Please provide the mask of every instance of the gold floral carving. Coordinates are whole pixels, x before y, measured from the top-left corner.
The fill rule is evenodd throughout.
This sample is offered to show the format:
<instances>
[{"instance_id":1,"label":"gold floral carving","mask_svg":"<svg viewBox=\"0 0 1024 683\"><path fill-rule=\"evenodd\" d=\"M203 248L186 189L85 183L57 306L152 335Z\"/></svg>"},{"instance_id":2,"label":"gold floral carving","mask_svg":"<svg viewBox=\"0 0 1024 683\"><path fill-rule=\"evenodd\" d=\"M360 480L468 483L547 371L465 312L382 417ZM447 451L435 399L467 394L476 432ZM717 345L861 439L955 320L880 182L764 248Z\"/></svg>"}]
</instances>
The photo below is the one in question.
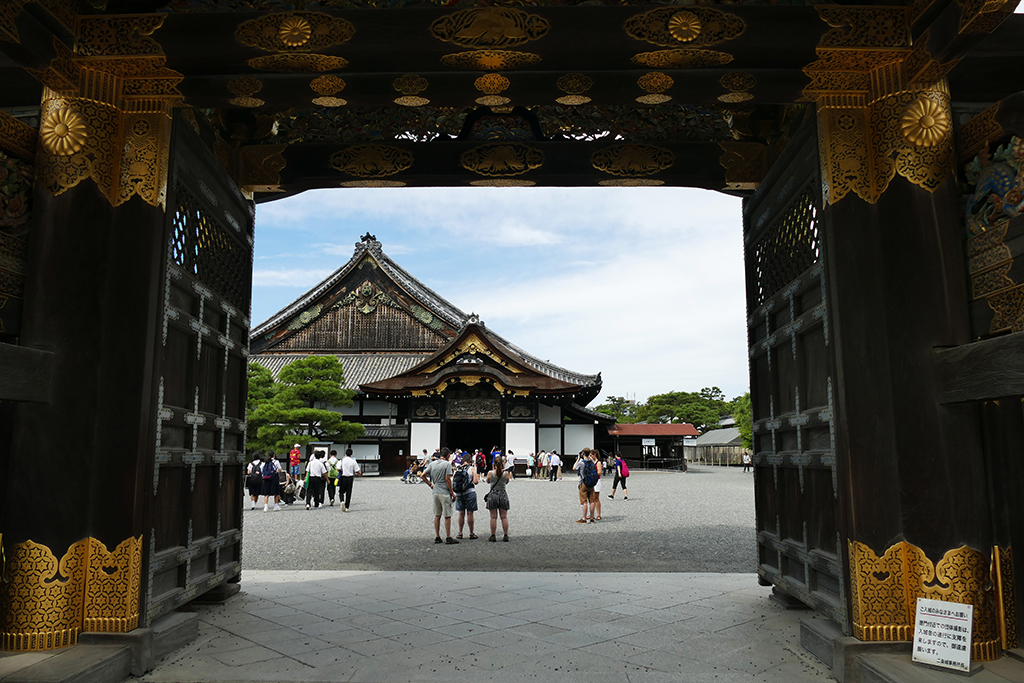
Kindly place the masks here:
<instances>
[{"instance_id":1,"label":"gold floral carving","mask_svg":"<svg viewBox=\"0 0 1024 683\"><path fill-rule=\"evenodd\" d=\"M635 98L638 103L650 105L659 105L671 101L672 97L664 94L647 94Z\"/></svg>"},{"instance_id":2,"label":"gold floral carving","mask_svg":"<svg viewBox=\"0 0 1024 683\"><path fill-rule=\"evenodd\" d=\"M731 54L710 50L677 48L641 53L633 56L631 62L651 68L699 68L721 66L730 63L734 59Z\"/></svg>"},{"instance_id":3,"label":"gold floral carving","mask_svg":"<svg viewBox=\"0 0 1024 683\"><path fill-rule=\"evenodd\" d=\"M4 2L0 3L0 38L8 42L16 43L20 43L20 37L15 21L22 11L23 7L27 0L7 0Z\"/></svg>"},{"instance_id":4,"label":"gold floral carving","mask_svg":"<svg viewBox=\"0 0 1024 683\"><path fill-rule=\"evenodd\" d=\"M111 552L97 539L87 538L72 545L59 561L49 548L29 540L6 549L5 583L0 584L0 647L5 650L24 651L48 650L75 645L81 630L129 631L137 626L141 575L141 550L142 536L128 539Z\"/></svg>"},{"instance_id":5,"label":"gold floral carving","mask_svg":"<svg viewBox=\"0 0 1024 683\"><path fill-rule=\"evenodd\" d=\"M84 145L87 135L85 122L82 116L70 108L65 107L50 112L41 122L39 135L44 148L52 154L66 156L79 151Z\"/></svg>"},{"instance_id":6,"label":"gold floral carving","mask_svg":"<svg viewBox=\"0 0 1024 683\"><path fill-rule=\"evenodd\" d=\"M346 99L329 96L315 97L311 101L313 105L324 107L331 107L329 108L344 106L348 103Z\"/></svg>"},{"instance_id":7,"label":"gold floral carving","mask_svg":"<svg viewBox=\"0 0 1024 683\"><path fill-rule=\"evenodd\" d=\"M1010 260L998 266L988 270L971 275L972 298L977 299L983 298L1017 285L1009 275L1014 263Z\"/></svg>"},{"instance_id":8,"label":"gold floral carving","mask_svg":"<svg viewBox=\"0 0 1024 683\"><path fill-rule=\"evenodd\" d=\"M722 142L718 144L724 152L719 162L725 169L726 188L736 190L749 190L756 189L765 176L769 166L769 157L767 147L761 143L747 142Z\"/></svg>"},{"instance_id":9,"label":"gold floral carving","mask_svg":"<svg viewBox=\"0 0 1024 683\"><path fill-rule=\"evenodd\" d=\"M658 72L652 72L643 75L638 79L637 84L644 90L650 93L659 93L670 88L674 84L674 80L666 74Z\"/></svg>"},{"instance_id":10,"label":"gold floral carving","mask_svg":"<svg viewBox=\"0 0 1024 683\"><path fill-rule=\"evenodd\" d=\"M914 619L917 598L926 598L974 605L972 653L974 659L985 661L1001 657L1001 642L997 601L989 587L995 577L990 570L990 559L978 551L965 546L946 552L942 559L933 564L920 548L904 541L891 546L880 558L865 544L850 540L849 546L852 619L855 637L867 641L888 641L909 640L913 637Z\"/></svg>"},{"instance_id":11,"label":"gold floral carving","mask_svg":"<svg viewBox=\"0 0 1024 683\"><path fill-rule=\"evenodd\" d=\"M613 179L603 180L598 182L599 186L616 187L646 187L661 186L665 184L664 180L643 178L621 178L619 179Z\"/></svg>"},{"instance_id":12,"label":"gold floral carving","mask_svg":"<svg viewBox=\"0 0 1024 683\"><path fill-rule=\"evenodd\" d=\"M478 354L486 356L494 361L505 369L516 374L523 373L521 369L514 367L501 356L496 353L484 340L474 333L469 335L455 348L434 364L420 371L420 374L429 375L452 363L462 356L467 355L474 356Z\"/></svg>"},{"instance_id":13,"label":"gold floral carving","mask_svg":"<svg viewBox=\"0 0 1024 683\"><path fill-rule=\"evenodd\" d=\"M610 147L600 150L592 154L591 161L594 168L611 175L633 177L651 175L670 168L675 162L674 154L670 151L652 145L634 144L624 144Z\"/></svg>"},{"instance_id":14,"label":"gold floral carving","mask_svg":"<svg viewBox=\"0 0 1024 683\"><path fill-rule=\"evenodd\" d=\"M702 23L699 17L692 12L688 11L681 11L672 15L668 22L668 29L670 34L677 40L681 42L691 42L699 36L702 28Z\"/></svg>"},{"instance_id":15,"label":"gold floral carving","mask_svg":"<svg viewBox=\"0 0 1024 683\"><path fill-rule=\"evenodd\" d=\"M511 143L486 145L469 150L463 153L460 158L463 168L481 175L495 177L505 177L521 175L542 166L544 162L544 156L542 152L526 145Z\"/></svg>"},{"instance_id":16,"label":"gold floral carving","mask_svg":"<svg viewBox=\"0 0 1024 683\"><path fill-rule=\"evenodd\" d=\"M305 73L326 72L344 68L349 64L348 60L338 56L306 53L268 55L250 59L246 62L250 67L261 70L272 71Z\"/></svg>"},{"instance_id":17,"label":"gold floral carving","mask_svg":"<svg viewBox=\"0 0 1024 683\"><path fill-rule=\"evenodd\" d=\"M161 14L141 14L139 15L107 16L91 16L87 15L79 17L78 34L75 46L77 55L81 57L99 57L163 55L163 50L157 41L152 37L155 31L161 27L167 15Z\"/></svg>"},{"instance_id":18,"label":"gold floral carving","mask_svg":"<svg viewBox=\"0 0 1024 683\"><path fill-rule=\"evenodd\" d=\"M906 140L920 147L934 147L947 138L951 130L951 124L949 112L935 101L922 96L912 101L903 111L899 123L901 132Z\"/></svg>"},{"instance_id":19,"label":"gold floral carving","mask_svg":"<svg viewBox=\"0 0 1024 683\"><path fill-rule=\"evenodd\" d=\"M0 112L0 150L6 151L26 160L34 159L38 135L35 129L4 112Z\"/></svg>"},{"instance_id":20,"label":"gold floral carving","mask_svg":"<svg viewBox=\"0 0 1024 683\"><path fill-rule=\"evenodd\" d=\"M556 82L556 85L559 89L567 94L556 99L558 103L570 106L576 106L589 103L591 98L582 94L593 86L593 81L588 76L578 73L572 73L561 76Z\"/></svg>"},{"instance_id":21,"label":"gold floral carving","mask_svg":"<svg viewBox=\"0 0 1024 683\"><path fill-rule=\"evenodd\" d=\"M437 39L468 48L504 48L517 46L540 38L547 34L550 29L549 21L540 16L517 9L505 7L485 7L461 10L438 19L431 24L430 29L431 35Z\"/></svg>"},{"instance_id":22,"label":"gold floral carving","mask_svg":"<svg viewBox=\"0 0 1024 683\"><path fill-rule=\"evenodd\" d=\"M440 59L441 63L447 66L459 68L488 70L492 71L512 69L524 66L531 66L537 64L542 60L538 54L506 50L473 50L445 55Z\"/></svg>"},{"instance_id":23,"label":"gold floral carving","mask_svg":"<svg viewBox=\"0 0 1024 683\"><path fill-rule=\"evenodd\" d=\"M740 71L735 71L723 75L719 80L720 84L727 89L731 91L736 92L748 90L756 86L757 81L751 74Z\"/></svg>"},{"instance_id":24,"label":"gold floral carving","mask_svg":"<svg viewBox=\"0 0 1024 683\"><path fill-rule=\"evenodd\" d=\"M1002 332L1019 332L1024 331L1024 283L1013 288L986 297L986 301L993 312L993 318L990 324L990 334Z\"/></svg>"},{"instance_id":25,"label":"gold floral carving","mask_svg":"<svg viewBox=\"0 0 1024 683\"><path fill-rule=\"evenodd\" d=\"M840 48L869 48L878 49L909 48L911 44L910 28L905 8L899 7L835 7L817 6L818 12L822 20L831 27L819 41L819 49Z\"/></svg>"},{"instance_id":26,"label":"gold floral carving","mask_svg":"<svg viewBox=\"0 0 1024 683\"><path fill-rule=\"evenodd\" d=\"M318 12L290 12L270 14L254 19L246 21L239 25L235 32L236 39L245 45L271 52L312 52L328 48L348 41L354 36L355 27L345 19Z\"/></svg>"},{"instance_id":27,"label":"gold floral carving","mask_svg":"<svg viewBox=\"0 0 1024 683\"><path fill-rule=\"evenodd\" d=\"M393 88L404 95L415 95L425 90L429 85L427 80L419 75L411 74L406 74L395 79L392 84Z\"/></svg>"},{"instance_id":28,"label":"gold floral carving","mask_svg":"<svg viewBox=\"0 0 1024 683\"><path fill-rule=\"evenodd\" d=\"M997 119L1000 103L996 103L961 126L957 132L961 163L968 161L977 155L980 150L987 147L990 141L997 140L1006 134Z\"/></svg>"},{"instance_id":29,"label":"gold floral carving","mask_svg":"<svg viewBox=\"0 0 1024 683\"><path fill-rule=\"evenodd\" d=\"M632 38L663 47L671 47L684 42L693 47L706 47L736 38L744 32L747 24L738 16L712 8L692 6L683 11L673 7L665 7L652 10L634 16L627 20L623 28Z\"/></svg>"},{"instance_id":30,"label":"gold floral carving","mask_svg":"<svg viewBox=\"0 0 1024 683\"><path fill-rule=\"evenodd\" d=\"M415 96L406 95L397 98L393 101L397 104L410 107L417 107L424 106L430 102L430 100L426 98Z\"/></svg>"},{"instance_id":31,"label":"gold floral carving","mask_svg":"<svg viewBox=\"0 0 1024 683\"><path fill-rule=\"evenodd\" d=\"M228 90L236 96L229 101L231 105L252 108L262 106L265 102L261 99L252 97L263 88L262 82L249 76L244 76L231 80L227 85Z\"/></svg>"},{"instance_id":32,"label":"gold floral carving","mask_svg":"<svg viewBox=\"0 0 1024 683\"><path fill-rule=\"evenodd\" d=\"M331 156L330 163L333 168L347 174L361 178L380 178L397 174L412 167L414 161L412 154L399 148L385 145L357 145L337 152Z\"/></svg>"},{"instance_id":33,"label":"gold floral carving","mask_svg":"<svg viewBox=\"0 0 1024 683\"><path fill-rule=\"evenodd\" d=\"M968 257L968 272L973 275L983 270L1012 258L1012 253L1004 241L1009 223L1004 220L991 228L969 238L967 243Z\"/></svg>"},{"instance_id":34,"label":"gold floral carving","mask_svg":"<svg viewBox=\"0 0 1024 683\"><path fill-rule=\"evenodd\" d=\"M478 91L491 95L495 95L507 89L510 85L509 79L499 74L491 73L479 77L475 80L474 85Z\"/></svg>"},{"instance_id":35,"label":"gold floral carving","mask_svg":"<svg viewBox=\"0 0 1024 683\"><path fill-rule=\"evenodd\" d=\"M320 96L331 96L343 90L346 86L345 80L332 75L324 75L313 79L310 83L310 88Z\"/></svg>"},{"instance_id":36,"label":"gold floral carving","mask_svg":"<svg viewBox=\"0 0 1024 683\"><path fill-rule=\"evenodd\" d=\"M509 98L497 95L486 95L476 98L475 102L481 105L492 107L500 107L508 104L512 101Z\"/></svg>"},{"instance_id":37,"label":"gold floral carving","mask_svg":"<svg viewBox=\"0 0 1024 683\"><path fill-rule=\"evenodd\" d=\"M961 11L959 33L989 33L999 26L1014 10L1018 4L1017 0L956 0Z\"/></svg>"}]
</instances>

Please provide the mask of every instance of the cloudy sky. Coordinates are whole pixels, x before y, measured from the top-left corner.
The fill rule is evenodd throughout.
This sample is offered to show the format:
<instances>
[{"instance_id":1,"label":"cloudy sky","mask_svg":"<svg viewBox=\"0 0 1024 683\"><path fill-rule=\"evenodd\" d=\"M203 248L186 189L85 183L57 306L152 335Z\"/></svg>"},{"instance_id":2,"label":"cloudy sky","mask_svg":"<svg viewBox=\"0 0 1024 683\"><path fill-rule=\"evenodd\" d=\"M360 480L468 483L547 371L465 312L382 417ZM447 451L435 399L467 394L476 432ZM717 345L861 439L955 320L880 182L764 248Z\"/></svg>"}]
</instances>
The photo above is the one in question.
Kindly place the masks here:
<instances>
[{"instance_id":1,"label":"cloudy sky","mask_svg":"<svg viewBox=\"0 0 1024 683\"><path fill-rule=\"evenodd\" d=\"M604 396L617 395L643 400L654 394L719 386L730 399L748 389L740 200L704 190L669 188L403 188L319 190L257 207L252 317L254 325L267 319L347 261L359 237L369 230L382 242L384 252L405 269L465 312L476 312L488 327L540 358L582 373L603 372Z\"/></svg>"}]
</instances>

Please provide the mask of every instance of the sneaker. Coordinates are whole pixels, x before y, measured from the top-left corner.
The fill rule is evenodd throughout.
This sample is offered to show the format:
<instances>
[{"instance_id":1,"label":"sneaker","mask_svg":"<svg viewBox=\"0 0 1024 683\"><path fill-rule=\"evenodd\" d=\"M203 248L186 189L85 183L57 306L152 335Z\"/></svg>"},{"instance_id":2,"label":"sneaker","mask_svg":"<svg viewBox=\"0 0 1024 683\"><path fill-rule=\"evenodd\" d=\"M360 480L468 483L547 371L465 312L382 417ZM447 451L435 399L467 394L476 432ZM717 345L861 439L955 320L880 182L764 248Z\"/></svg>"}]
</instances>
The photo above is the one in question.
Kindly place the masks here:
<instances>
[{"instance_id":1,"label":"sneaker","mask_svg":"<svg viewBox=\"0 0 1024 683\"><path fill-rule=\"evenodd\" d=\"M269 506L266 504L265 503L263 510L265 512L267 512L269 510Z\"/></svg>"},{"instance_id":2,"label":"sneaker","mask_svg":"<svg viewBox=\"0 0 1024 683\"><path fill-rule=\"evenodd\" d=\"M342 504L342 508L343 512L348 512L349 510L347 506L343 505Z\"/></svg>"},{"instance_id":3,"label":"sneaker","mask_svg":"<svg viewBox=\"0 0 1024 683\"><path fill-rule=\"evenodd\" d=\"M585 524L587 520L585 519L580 519L575 521L578 524Z\"/></svg>"},{"instance_id":4,"label":"sneaker","mask_svg":"<svg viewBox=\"0 0 1024 683\"><path fill-rule=\"evenodd\" d=\"M504 543L505 542L509 542L509 537L506 533L503 538Z\"/></svg>"},{"instance_id":5,"label":"sneaker","mask_svg":"<svg viewBox=\"0 0 1024 683\"><path fill-rule=\"evenodd\" d=\"M279 505L275 504L274 508L272 509L275 511L280 511L281 509Z\"/></svg>"},{"instance_id":6,"label":"sneaker","mask_svg":"<svg viewBox=\"0 0 1024 683\"><path fill-rule=\"evenodd\" d=\"M305 507L306 510L310 510L311 508L311 507L308 503Z\"/></svg>"},{"instance_id":7,"label":"sneaker","mask_svg":"<svg viewBox=\"0 0 1024 683\"><path fill-rule=\"evenodd\" d=\"M253 510L257 509L256 508L256 505L254 504L252 504L250 509Z\"/></svg>"},{"instance_id":8,"label":"sneaker","mask_svg":"<svg viewBox=\"0 0 1024 683\"><path fill-rule=\"evenodd\" d=\"M449 544L449 545L453 544L457 544L460 542L451 537L447 537L445 541L445 544Z\"/></svg>"},{"instance_id":9,"label":"sneaker","mask_svg":"<svg viewBox=\"0 0 1024 683\"><path fill-rule=\"evenodd\" d=\"M587 519L587 523L592 524L596 523L596 520L592 518L588 520Z\"/></svg>"},{"instance_id":10,"label":"sneaker","mask_svg":"<svg viewBox=\"0 0 1024 683\"><path fill-rule=\"evenodd\" d=\"M628 496L626 496L625 495L624 500L628 500Z\"/></svg>"},{"instance_id":11,"label":"sneaker","mask_svg":"<svg viewBox=\"0 0 1024 683\"><path fill-rule=\"evenodd\" d=\"M438 536L439 537L435 537L435 539L434 543L436 544L440 544L443 542L441 538Z\"/></svg>"},{"instance_id":12,"label":"sneaker","mask_svg":"<svg viewBox=\"0 0 1024 683\"><path fill-rule=\"evenodd\" d=\"M607 497L610 499L614 499L614 495L608 495Z\"/></svg>"},{"instance_id":13,"label":"sneaker","mask_svg":"<svg viewBox=\"0 0 1024 683\"><path fill-rule=\"evenodd\" d=\"M329 506L334 506L334 501L332 501L334 500L330 501Z\"/></svg>"},{"instance_id":14,"label":"sneaker","mask_svg":"<svg viewBox=\"0 0 1024 683\"><path fill-rule=\"evenodd\" d=\"M496 538L495 535L491 535L488 539L489 542L496 542Z\"/></svg>"}]
</instances>

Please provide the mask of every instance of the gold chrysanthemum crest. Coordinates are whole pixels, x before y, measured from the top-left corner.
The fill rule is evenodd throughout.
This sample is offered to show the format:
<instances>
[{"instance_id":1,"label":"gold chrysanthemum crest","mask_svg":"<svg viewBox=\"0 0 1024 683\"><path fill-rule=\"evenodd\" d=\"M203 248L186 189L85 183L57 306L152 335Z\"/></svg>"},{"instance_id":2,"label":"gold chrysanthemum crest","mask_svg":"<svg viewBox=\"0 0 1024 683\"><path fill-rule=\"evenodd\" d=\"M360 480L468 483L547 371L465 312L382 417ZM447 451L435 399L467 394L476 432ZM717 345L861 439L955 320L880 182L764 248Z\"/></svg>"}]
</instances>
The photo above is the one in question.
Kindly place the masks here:
<instances>
[{"instance_id":1,"label":"gold chrysanthemum crest","mask_svg":"<svg viewBox=\"0 0 1024 683\"><path fill-rule=\"evenodd\" d=\"M325 49L348 41L354 36L355 26L345 19L320 12L292 12L284 14L270 14L241 23L235 31L235 38L243 44L270 52L310 52Z\"/></svg>"},{"instance_id":2,"label":"gold chrysanthemum crest","mask_svg":"<svg viewBox=\"0 0 1024 683\"><path fill-rule=\"evenodd\" d=\"M691 12L687 11L680 11L671 16L668 22L668 30L673 37L681 42L688 42L692 41L699 36L702 28L701 19Z\"/></svg>"},{"instance_id":3,"label":"gold chrysanthemum crest","mask_svg":"<svg viewBox=\"0 0 1024 683\"><path fill-rule=\"evenodd\" d=\"M283 19L278 30L280 41L289 47L298 47L308 42L312 34L312 28L309 22L304 18L300 16L291 16Z\"/></svg>"},{"instance_id":4,"label":"gold chrysanthemum crest","mask_svg":"<svg viewBox=\"0 0 1024 683\"><path fill-rule=\"evenodd\" d=\"M919 147L934 147L950 134L951 128L949 113L939 103L923 97L919 97L907 106L900 118L900 130L905 139Z\"/></svg>"},{"instance_id":5,"label":"gold chrysanthemum crest","mask_svg":"<svg viewBox=\"0 0 1024 683\"><path fill-rule=\"evenodd\" d=\"M68 156L76 153L82 149L88 136L88 128L85 120L80 114L73 110L65 107L54 111L45 117L40 126L40 139L45 149L53 155Z\"/></svg>"}]
</instances>

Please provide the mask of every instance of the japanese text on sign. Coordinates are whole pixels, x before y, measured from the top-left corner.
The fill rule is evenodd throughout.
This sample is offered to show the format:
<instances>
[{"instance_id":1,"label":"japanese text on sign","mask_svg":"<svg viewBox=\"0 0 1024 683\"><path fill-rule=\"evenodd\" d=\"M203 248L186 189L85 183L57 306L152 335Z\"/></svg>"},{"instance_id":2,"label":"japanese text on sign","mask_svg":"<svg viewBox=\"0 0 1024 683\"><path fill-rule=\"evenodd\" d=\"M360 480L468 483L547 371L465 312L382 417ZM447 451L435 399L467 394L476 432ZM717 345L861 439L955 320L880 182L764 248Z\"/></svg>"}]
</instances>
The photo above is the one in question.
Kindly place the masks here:
<instances>
[{"instance_id":1,"label":"japanese text on sign","mask_svg":"<svg viewBox=\"0 0 1024 683\"><path fill-rule=\"evenodd\" d=\"M970 670L972 626L973 622L973 605L919 598L917 604L912 661L969 672Z\"/></svg>"}]
</instances>

